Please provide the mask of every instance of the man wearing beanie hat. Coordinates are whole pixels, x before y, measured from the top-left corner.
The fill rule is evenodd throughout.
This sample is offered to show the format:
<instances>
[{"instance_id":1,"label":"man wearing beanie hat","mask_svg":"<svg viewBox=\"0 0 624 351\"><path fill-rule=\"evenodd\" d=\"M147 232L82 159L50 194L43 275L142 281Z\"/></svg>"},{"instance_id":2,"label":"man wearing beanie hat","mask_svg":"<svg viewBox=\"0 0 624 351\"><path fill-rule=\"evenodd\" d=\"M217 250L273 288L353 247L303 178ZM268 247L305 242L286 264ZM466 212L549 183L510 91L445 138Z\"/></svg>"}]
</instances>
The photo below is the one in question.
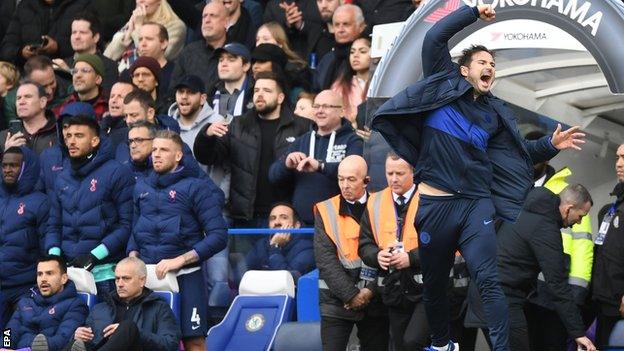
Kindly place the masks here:
<instances>
[{"instance_id":1,"label":"man wearing beanie hat","mask_svg":"<svg viewBox=\"0 0 624 351\"><path fill-rule=\"evenodd\" d=\"M151 57L145 56L141 56L135 61L129 69L129 73L132 80L132 83L140 89L148 92L156 103L156 110L157 114L166 114L167 110L164 101L160 94L166 94L166 92L159 89L159 82L161 70L161 67L157 60Z\"/></svg>"},{"instance_id":2,"label":"man wearing beanie hat","mask_svg":"<svg viewBox=\"0 0 624 351\"><path fill-rule=\"evenodd\" d=\"M74 91L63 104L63 109L67 104L78 101L87 103L91 105L95 111L97 120L100 121L104 113L108 111L108 95L101 86L105 72L104 64L98 56L93 54L82 54L76 56L74 66L71 72Z\"/></svg>"}]
</instances>

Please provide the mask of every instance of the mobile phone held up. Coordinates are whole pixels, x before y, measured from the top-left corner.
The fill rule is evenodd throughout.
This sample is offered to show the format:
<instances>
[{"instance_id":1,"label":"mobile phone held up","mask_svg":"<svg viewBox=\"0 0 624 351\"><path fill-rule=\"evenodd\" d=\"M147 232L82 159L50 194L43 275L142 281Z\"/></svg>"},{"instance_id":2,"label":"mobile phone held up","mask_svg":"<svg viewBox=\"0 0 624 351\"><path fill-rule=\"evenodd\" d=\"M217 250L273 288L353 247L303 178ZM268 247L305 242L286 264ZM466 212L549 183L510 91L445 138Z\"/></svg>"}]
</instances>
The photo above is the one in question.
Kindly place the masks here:
<instances>
[{"instance_id":1,"label":"mobile phone held up","mask_svg":"<svg viewBox=\"0 0 624 351\"><path fill-rule=\"evenodd\" d=\"M49 40L48 39L46 36L42 36L40 41L34 42L29 44L30 47L34 49L39 49L44 47L47 46Z\"/></svg>"},{"instance_id":2,"label":"mobile phone held up","mask_svg":"<svg viewBox=\"0 0 624 351\"><path fill-rule=\"evenodd\" d=\"M9 122L9 131L11 135L15 135L16 133L21 132L23 131L23 127L22 122L21 120L14 119Z\"/></svg>"}]
</instances>

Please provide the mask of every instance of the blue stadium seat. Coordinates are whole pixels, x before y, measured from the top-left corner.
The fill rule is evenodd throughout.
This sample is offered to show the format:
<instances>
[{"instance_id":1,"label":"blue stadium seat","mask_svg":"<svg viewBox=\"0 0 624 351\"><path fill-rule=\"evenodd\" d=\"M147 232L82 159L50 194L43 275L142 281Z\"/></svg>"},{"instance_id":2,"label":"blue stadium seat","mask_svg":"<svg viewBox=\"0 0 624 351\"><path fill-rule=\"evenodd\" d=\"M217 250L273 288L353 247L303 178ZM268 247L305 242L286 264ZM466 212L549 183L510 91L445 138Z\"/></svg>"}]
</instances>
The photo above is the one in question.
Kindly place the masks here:
<instances>
[{"instance_id":1,"label":"blue stadium seat","mask_svg":"<svg viewBox=\"0 0 624 351\"><path fill-rule=\"evenodd\" d=\"M318 351L322 350L322 346L320 330L320 322L291 322L282 324L277 333L274 344L273 351Z\"/></svg>"},{"instance_id":2,"label":"blue stadium seat","mask_svg":"<svg viewBox=\"0 0 624 351\"><path fill-rule=\"evenodd\" d=\"M288 271L248 271L242 278L240 286L240 294L234 300L223 321L209 330L207 340L207 350L234 351L234 350L259 351L270 350L272 346L278 329L282 323L291 320L294 294L294 282L291 275Z\"/></svg>"},{"instance_id":3,"label":"blue stadium seat","mask_svg":"<svg viewBox=\"0 0 624 351\"><path fill-rule=\"evenodd\" d=\"M297 321L302 322L316 322L320 321L319 296L319 289L318 285L319 277L319 271L316 269L300 277L297 286Z\"/></svg>"},{"instance_id":4,"label":"blue stadium seat","mask_svg":"<svg viewBox=\"0 0 624 351\"><path fill-rule=\"evenodd\" d=\"M619 320L614 327L609 338L609 342L610 348L607 350L624 350L624 320Z\"/></svg>"},{"instance_id":5,"label":"blue stadium seat","mask_svg":"<svg viewBox=\"0 0 624 351\"><path fill-rule=\"evenodd\" d=\"M155 269L156 265L146 265L147 271L146 287L152 290L169 304L178 321L180 321L180 307L179 288L176 276L175 274L171 272L167 273L164 279L158 279L156 276Z\"/></svg>"},{"instance_id":6,"label":"blue stadium seat","mask_svg":"<svg viewBox=\"0 0 624 351\"><path fill-rule=\"evenodd\" d=\"M90 310L97 302L97 290L94 278L92 273L84 269L80 268L72 267L68 267L67 272L69 279L73 281L76 287L78 294L85 302Z\"/></svg>"}]
</instances>

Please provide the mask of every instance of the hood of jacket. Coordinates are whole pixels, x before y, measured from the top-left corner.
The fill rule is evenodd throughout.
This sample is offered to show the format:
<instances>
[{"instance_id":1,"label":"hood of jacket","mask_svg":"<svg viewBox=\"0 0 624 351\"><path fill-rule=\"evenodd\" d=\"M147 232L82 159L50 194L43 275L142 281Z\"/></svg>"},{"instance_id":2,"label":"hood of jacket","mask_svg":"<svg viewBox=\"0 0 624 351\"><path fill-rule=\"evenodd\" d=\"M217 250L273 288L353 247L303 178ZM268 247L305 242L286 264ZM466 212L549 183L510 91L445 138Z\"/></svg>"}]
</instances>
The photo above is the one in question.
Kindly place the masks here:
<instances>
[{"instance_id":1,"label":"hood of jacket","mask_svg":"<svg viewBox=\"0 0 624 351\"><path fill-rule=\"evenodd\" d=\"M179 134L180 132L180 127L177 121L173 118L167 115L157 115L155 116L156 128L159 130L170 130L175 132Z\"/></svg>"},{"instance_id":2,"label":"hood of jacket","mask_svg":"<svg viewBox=\"0 0 624 351\"><path fill-rule=\"evenodd\" d=\"M23 156L22 167L17 180L17 187L7 188L3 182L2 183L0 188L3 193L13 193L19 195L25 195L30 193L34 190L40 178L40 164L37 156L31 149L25 146L20 146Z\"/></svg>"},{"instance_id":3,"label":"hood of jacket","mask_svg":"<svg viewBox=\"0 0 624 351\"><path fill-rule=\"evenodd\" d=\"M209 123L219 122L223 119L220 116L213 117L213 110L207 101L199 112L197 117L191 126L184 126L179 122L181 118L177 102L171 105L167 114L172 117L179 125L180 130L184 131L188 131L199 126L203 126L202 122L206 120L208 124Z\"/></svg>"},{"instance_id":4,"label":"hood of jacket","mask_svg":"<svg viewBox=\"0 0 624 351\"><path fill-rule=\"evenodd\" d=\"M49 297L45 297L41 295L38 289L33 289L33 299L38 306L48 306L53 305L63 300L75 298L77 295L77 291L74 283L69 279L64 286L63 290Z\"/></svg>"},{"instance_id":5,"label":"hood of jacket","mask_svg":"<svg viewBox=\"0 0 624 351\"><path fill-rule=\"evenodd\" d=\"M560 200L559 196L544 187L537 188L534 188L528 195L525 201L524 210L528 212L556 219L560 226L563 227L563 221L559 210Z\"/></svg>"}]
</instances>

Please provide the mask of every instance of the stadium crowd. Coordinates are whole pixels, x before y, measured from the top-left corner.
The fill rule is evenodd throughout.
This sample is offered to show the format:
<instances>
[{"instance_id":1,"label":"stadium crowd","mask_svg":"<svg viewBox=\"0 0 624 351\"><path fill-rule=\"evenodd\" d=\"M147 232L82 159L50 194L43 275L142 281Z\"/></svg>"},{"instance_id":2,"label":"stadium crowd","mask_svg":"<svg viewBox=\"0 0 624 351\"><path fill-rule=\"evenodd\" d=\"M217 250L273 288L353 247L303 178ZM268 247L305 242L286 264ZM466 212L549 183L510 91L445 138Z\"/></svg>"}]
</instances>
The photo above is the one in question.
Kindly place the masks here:
<instances>
[{"instance_id":1,"label":"stadium crowd","mask_svg":"<svg viewBox=\"0 0 624 351\"><path fill-rule=\"evenodd\" d=\"M211 0L5 0L0 7L0 150L3 158L0 194L0 325L11 329L9 349L56 350L177 350L181 340L186 350L206 350L205 335L214 323L206 305L213 286L225 281L235 293L239 279L233 272L249 270L288 270L295 280L318 267L323 349L344 351L355 324L363 351L424 349L437 340L425 301L429 301L418 245L428 244L429 235L415 226L417 212L426 211L432 199L420 195L413 161L391 150L367 119L366 93L375 65L370 55L372 26L406 20L419 5L420 0ZM516 223L497 224L499 275L509 306L511 350L564 350L571 339L592 349L584 332L597 316L597 346L605 346L613 326L624 316L624 260L617 235L623 190L616 186L617 201L602 210L595 251L587 212L593 203L585 187L564 182L570 171L554 172L547 162L573 135L559 129L552 135L533 135L535 184ZM449 296L443 312L451 316L447 338L460 343L463 350L473 350L479 327L499 351L496 334L490 335L479 294L487 291L482 274L476 284L469 284L473 267L453 248L448 256L453 269L441 279L442 293ZM177 278L181 297L180 318L146 286L147 265L154 265L158 280L173 272ZM100 303L88 310L68 275L68 267L90 270L95 280ZM284 234L227 236L227 228L284 228ZM463 70L478 61L487 49L472 49L460 61ZM618 181L624 183L624 147L619 147L617 165ZM300 227L315 227L315 238L287 233ZM465 7L461 11L476 21L482 10ZM531 328L539 321L548 320L548 332Z\"/></svg>"}]
</instances>

